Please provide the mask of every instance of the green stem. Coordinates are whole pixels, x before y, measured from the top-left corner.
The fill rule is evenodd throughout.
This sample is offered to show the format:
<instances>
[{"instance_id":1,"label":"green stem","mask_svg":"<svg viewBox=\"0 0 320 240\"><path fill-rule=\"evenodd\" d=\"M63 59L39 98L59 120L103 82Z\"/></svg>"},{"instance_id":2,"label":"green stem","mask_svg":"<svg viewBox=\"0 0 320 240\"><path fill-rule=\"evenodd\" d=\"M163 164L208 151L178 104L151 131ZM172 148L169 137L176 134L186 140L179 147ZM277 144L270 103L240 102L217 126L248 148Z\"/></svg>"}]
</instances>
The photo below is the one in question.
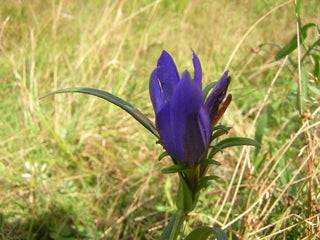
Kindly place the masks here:
<instances>
[{"instance_id":1,"label":"green stem","mask_svg":"<svg viewBox=\"0 0 320 240\"><path fill-rule=\"evenodd\" d=\"M180 209L178 209L176 213L176 215L172 230L169 237L169 240L176 240L181 230L181 228L185 219L186 215L187 217L188 212L186 212Z\"/></svg>"}]
</instances>

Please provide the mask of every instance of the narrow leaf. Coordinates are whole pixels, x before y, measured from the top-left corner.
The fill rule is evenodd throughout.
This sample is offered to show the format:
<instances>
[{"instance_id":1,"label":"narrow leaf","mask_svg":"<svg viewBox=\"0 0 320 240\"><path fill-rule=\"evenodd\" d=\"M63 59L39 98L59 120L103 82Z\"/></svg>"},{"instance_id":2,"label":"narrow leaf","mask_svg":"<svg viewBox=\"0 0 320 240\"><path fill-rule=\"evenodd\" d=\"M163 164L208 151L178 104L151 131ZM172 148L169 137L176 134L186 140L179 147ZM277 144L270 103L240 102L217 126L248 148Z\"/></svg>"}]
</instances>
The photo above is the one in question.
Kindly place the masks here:
<instances>
[{"instance_id":1,"label":"narrow leaf","mask_svg":"<svg viewBox=\"0 0 320 240\"><path fill-rule=\"evenodd\" d=\"M202 189L208 187L210 185L210 181L212 180L216 180L220 178L217 176L211 175L209 176L202 177L201 180L200 178L197 184L196 192L198 192Z\"/></svg>"},{"instance_id":2,"label":"narrow leaf","mask_svg":"<svg viewBox=\"0 0 320 240\"><path fill-rule=\"evenodd\" d=\"M314 75L319 81L320 77L320 56L315 54L312 54L312 56L314 60Z\"/></svg>"},{"instance_id":3,"label":"narrow leaf","mask_svg":"<svg viewBox=\"0 0 320 240\"><path fill-rule=\"evenodd\" d=\"M229 133L223 129L220 129L216 131L212 134L211 141L221 136L222 135Z\"/></svg>"},{"instance_id":4,"label":"narrow leaf","mask_svg":"<svg viewBox=\"0 0 320 240\"><path fill-rule=\"evenodd\" d=\"M191 191L182 174L179 174L179 179L180 179L179 183L179 187L178 189L176 202L177 208L184 211L185 212L190 212L194 207L193 200L193 196Z\"/></svg>"},{"instance_id":5,"label":"narrow leaf","mask_svg":"<svg viewBox=\"0 0 320 240\"><path fill-rule=\"evenodd\" d=\"M279 50L283 48L280 44L271 42L266 42L268 43L263 43L258 46L260 48L264 47L265 46L270 45L275 47L279 49Z\"/></svg>"},{"instance_id":6,"label":"narrow leaf","mask_svg":"<svg viewBox=\"0 0 320 240\"><path fill-rule=\"evenodd\" d=\"M236 146L251 145L251 146L260 147L260 144L255 140L249 138L235 137L231 137L233 138L228 138L221 141L214 145L210 153L208 158L210 159L218 152L225 148Z\"/></svg>"},{"instance_id":7,"label":"narrow leaf","mask_svg":"<svg viewBox=\"0 0 320 240\"><path fill-rule=\"evenodd\" d=\"M200 164L210 165L208 164L216 165L221 165L221 163L215 160L212 159L208 159L204 158L206 159L202 159L199 161L199 165Z\"/></svg>"},{"instance_id":8,"label":"narrow leaf","mask_svg":"<svg viewBox=\"0 0 320 240\"><path fill-rule=\"evenodd\" d=\"M177 213L175 213L173 217L172 217L162 233L159 239L160 240L167 240L169 237L172 231L172 230L175 220Z\"/></svg>"},{"instance_id":9,"label":"narrow leaf","mask_svg":"<svg viewBox=\"0 0 320 240\"><path fill-rule=\"evenodd\" d=\"M48 94L41 98L40 99L56 94L63 93L80 93L92 95L101 98L110 102L116 105L121 108L127 112L154 135L159 139L160 138L155 126L151 120L149 119L137 109L132 105L124 100L108 92L92 88L88 88L76 87L74 88L69 88L55 91Z\"/></svg>"},{"instance_id":10,"label":"narrow leaf","mask_svg":"<svg viewBox=\"0 0 320 240\"><path fill-rule=\"evenodd\" d=\"M168 174L180 172L185 169L187 168L181 165L177 164L175 165L174 165L164 168L161 170L163 174Z\"/></svg>"},{"instance_id":11,"label":"narrow leaf","mask_svg":"<svg viewBox=\"0 0 320 240\"><path fill-rule=\"evenodd\" d=\"M204 181L207 182L205 181L215 180L219 179L219 177L214 175L209 175L211 176L206 176L201 178L199 181Z\"/></svg>"},{"instance_id":12,"label":"narrow leaf","mask_svg":"<svg viewBox=\"0 0 320 240\"><path fill-rule=\"evenodd\" d=\"M284 58L287 55L294 51L297 47L297 35L295 35L277 54L276 57L277 60ZM302 44L304 40L307 36L307 32L308 28L313 27L317 26L316 25L315 23L309 23L305 25L301 28L300 35L300 40Z\"/></svg>"},{"instance_id":13,"label":"narrow leaf","mask_svg":"<svg viewBox=\"0 0 320 240\"><path fill-rule=\"evenodd\" d=\"M217 228L213 228L204 226L193 230L185 239L186 240L203 240L207 239L210 235L214 235L217 239L218 240L228 240L228 238L224 232L221 229Z\"/></svg>"},{"instance_id":14,"label":"narrow leaf","mask_svg":"<svg viewBox=\"0 0 320 240\"><path fill-rule=\"evenodd\" d=\"M202 181L197 183L196 191L194 192L198 193L199 192L203 189L208 187L209 185L210 187L210 182L208 181Z\"/></svg>"},{"instance_id":15,"label":"narrow leaf","mask_svg":"<svg viewBox=\"0 0 320 240\"><path fill-rule=\"evenodd\" d=\"M279 44L271 42L267 43L264 43L259 45L259 48L261 48L267 45L273 46L279 49L280 51L283 47L283 46ZM289 59L288 59L290 63L294 66L295 66L295 63L293 59L289 56Z\"/></svg>"},{"instance_id":16,"label":"narrow leaf","mask_svg":"<svg viewBox=\"0 0 320 240\"><path fill-rule=\"evenodd\" d=\"M232 127L228 127L223 125L218 125L214 127L213 126L212 131L220 130L220 129L225 131L227 134L231 128Z\"/></svg>"},{"instance_id":17,"label":"narrow leaf","mask_svg":"<svg viewBox=\"0 0 320 240\"><path fill-rule=\"evenodd\" d=\"M162 153L161 153L158 158L158 161L161 161L164 157L169 156L168 152L166 151Z\"/></svg>"}]
</instances>

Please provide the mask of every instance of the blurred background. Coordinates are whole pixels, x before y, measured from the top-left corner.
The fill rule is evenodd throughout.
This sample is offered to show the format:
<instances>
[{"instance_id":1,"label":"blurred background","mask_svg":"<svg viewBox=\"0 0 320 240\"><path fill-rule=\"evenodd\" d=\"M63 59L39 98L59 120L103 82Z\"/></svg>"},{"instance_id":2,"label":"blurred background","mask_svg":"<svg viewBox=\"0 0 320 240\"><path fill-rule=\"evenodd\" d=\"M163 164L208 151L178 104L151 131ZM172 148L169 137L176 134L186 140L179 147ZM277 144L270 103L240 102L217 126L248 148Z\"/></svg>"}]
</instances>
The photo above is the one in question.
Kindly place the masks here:
<instances>
[{"instance_id":1,"label":"blurred background","mask_svg":"<svg viewBox=\"0 0 320 240\"><path fill-rule=\"evenodd\" d=\"M286 45L297 32L295 2L279 0L243 1L231 0L216 1L122 0L117 1L99 0L92 1L78 0L0 0L0 86L1 90L0 113L0 235L2 239L157 239L175 209L174 202L178 180L175 175L161 175L161 169L171 164L170 159L156 160L163 150L154 137L122 110L98 98L79 94L62 94L39 100L43 96L53 90L76 86L96 88L110 92L128 101L153 120L154 115L148 92L149 77L163 49L167 50L173 57L180 73L187 69L193 74L192 55L191 48L196 52L202 63L204 85L219 79L226 68L232 76L229 92L233 94L233 101L220 122L232 128L228 136L251 137L262 143L261 149L247 148L232 148L216 156L222 165L209 172L221 178L211 184L202 195L201 201L189 218L185 230L186 234L193 227L207 224L225 229L230 239L301 239L319 233L319 145L319 95L319 57L310 58L306 53L304 73L307 97L304 112L299 112L297 101L300 78L298 63L307 51L320 38L316 28L308 29L306 39L300 50L301 56L294 50L288 58L275 59L280 47ZM320 23L320 3L316 0L301 2L301 24ZM319 48L315 45L313 51L315 56L320 55Z\"/></svg>"}]
</instances>

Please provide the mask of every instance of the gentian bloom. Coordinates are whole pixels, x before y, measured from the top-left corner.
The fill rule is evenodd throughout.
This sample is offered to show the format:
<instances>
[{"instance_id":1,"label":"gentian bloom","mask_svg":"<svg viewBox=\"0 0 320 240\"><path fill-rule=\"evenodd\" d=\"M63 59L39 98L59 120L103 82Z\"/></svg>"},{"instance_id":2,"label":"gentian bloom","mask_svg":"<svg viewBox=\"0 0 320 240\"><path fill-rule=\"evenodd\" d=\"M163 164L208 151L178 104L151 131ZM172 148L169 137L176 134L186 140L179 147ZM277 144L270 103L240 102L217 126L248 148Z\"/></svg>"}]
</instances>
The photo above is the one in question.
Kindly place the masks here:
<instances>
[{"instance_id":1,"label":"gentian bloom","mask_svg":"<svg viewBox=\"0 0 320 240\"><path fill-rule=\"evenodd\" d=\"M219 114L219 106L225 97L227 89L231 79L226 71L210 94L205 103L203 102L202 83L202 70L200 62L196 54L193 52L194 77L192 80L188 70L184 71L180 79L175 63L171 56L165 51L163 51L158 61L157 66L151 74L149 85L150 96L154 108L156 119L156 127L160 135L161 143L168 153L174 160L183 164L189 167L193 167L207 152L212 132L212 125Z\"/></svg>"}]
</instances>

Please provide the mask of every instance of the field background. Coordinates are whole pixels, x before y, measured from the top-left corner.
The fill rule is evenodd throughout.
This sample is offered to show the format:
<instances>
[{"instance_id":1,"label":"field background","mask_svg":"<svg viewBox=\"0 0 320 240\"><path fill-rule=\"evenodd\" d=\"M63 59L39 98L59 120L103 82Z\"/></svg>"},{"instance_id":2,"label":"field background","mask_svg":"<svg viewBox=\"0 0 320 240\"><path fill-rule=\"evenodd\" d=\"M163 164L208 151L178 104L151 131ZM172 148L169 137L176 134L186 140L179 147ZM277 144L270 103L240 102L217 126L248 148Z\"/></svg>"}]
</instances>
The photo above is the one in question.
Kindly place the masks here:
<instances>
[{"instance_id":1,"label":"field background","mask_svg":"<svg viewBox=\"0 0 320 240\"><path fill-rule=\"evenodd\" d=\"M50 91L75 86L92 87L111 92L130 102L153 120L154 115L148 92L148 79L163 48L174 57L180 73L187 68L192 74L192 48L200 58L204 74L204 85L219 79L225 68L229 68L232 80L229 92L233 94L233 100L221 122L232 127L229 136L247 136L263 142L259 152L252 148L231 148L216 157L223 165L210 171L221 178L207 188L194 212L190 216L184 231L188 233L193 227L207 224L225 229L230 239L315 239L320 230L319 223L320 210L319 203L320 140L319 129L319 79L313 75L314 62L306 58L308 89L307 109L311 111L305 119L301 117L297 108L297 93L299 78L297 67L298 52L294 51L289 58L275 59L278 48L269 45L259 48L261 43L277 43L284 46L296 33L295 1L272 0L176 1L121 0L117 1L53 0L36 1L0 0L0 7L0 185L0 239L157 239L175 208L174 202L178 180L175 175L161 175L161 169L171 164L170 159L156 160L163 150L155 142L155 138L133 119L120 109L100 99L91 96L76 94L57 95L42 100L38 99ZM309 22L320 23L319 0L302 1L301 12L302 25ZM309 30L305 46L314 42L319 36L315 28Z\"/></svg>"}]
</instances>

